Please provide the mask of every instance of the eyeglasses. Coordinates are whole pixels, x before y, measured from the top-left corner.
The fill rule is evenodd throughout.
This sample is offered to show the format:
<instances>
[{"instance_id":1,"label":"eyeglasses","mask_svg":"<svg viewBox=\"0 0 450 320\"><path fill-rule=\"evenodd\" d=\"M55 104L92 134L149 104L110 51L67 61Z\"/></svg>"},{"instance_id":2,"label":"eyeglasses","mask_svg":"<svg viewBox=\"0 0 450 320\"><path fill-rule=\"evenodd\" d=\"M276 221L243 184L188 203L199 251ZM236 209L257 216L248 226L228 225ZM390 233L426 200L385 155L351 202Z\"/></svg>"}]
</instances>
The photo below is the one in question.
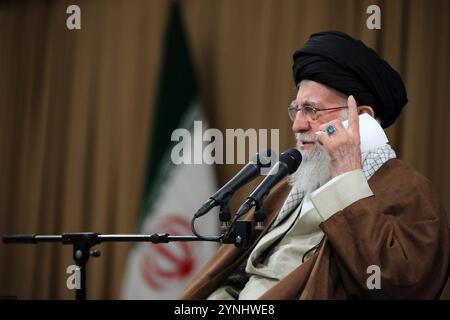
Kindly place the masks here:
<instances>
[{"instance_id":1,"label":"eyeglasses","mask_svg":"<svg viewBox=\"0 0 450 320\"><path fill-rule=\"evenodd\" d=\"M288 108L288 112L289 116L292 121L295 121L297 113L297 112L301 111L304 116L310 121L314 121L318 119L318 112L322 112L325 111L343 109L348 108L348 106L337 107L324 109L318 109L311 105L309 105L299 106L296 100L295 100L290 103L290 104Z\"/></svg>"}]
</instances>

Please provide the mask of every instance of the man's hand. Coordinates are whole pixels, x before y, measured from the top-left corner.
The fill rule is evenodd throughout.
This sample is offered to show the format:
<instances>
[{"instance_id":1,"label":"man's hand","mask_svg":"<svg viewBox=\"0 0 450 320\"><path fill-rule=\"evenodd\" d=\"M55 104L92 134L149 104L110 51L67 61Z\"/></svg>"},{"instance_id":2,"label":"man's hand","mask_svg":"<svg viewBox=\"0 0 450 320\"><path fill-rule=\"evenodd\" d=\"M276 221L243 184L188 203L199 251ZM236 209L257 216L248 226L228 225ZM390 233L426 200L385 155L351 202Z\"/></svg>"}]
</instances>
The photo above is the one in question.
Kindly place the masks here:
<instances>
[{"instance_id":1,"label":"man's hand","mask_svg":"<svg viewBox=\"0 0 450 320\"><path fill-rule=\"evenodd\" d=\"M321 131L316 132L317 139L326 152L328 163L332 177L335 177L341 174L361 168L360 138L359 131L359 120L356 102L353 96L349 96L347 103L348 107L348 128L346 129L340 120L334 120L320 127ZM327 127L331 125L335 128L335 132L329 135L327 134Z\"/></svg>"}]
</instances>

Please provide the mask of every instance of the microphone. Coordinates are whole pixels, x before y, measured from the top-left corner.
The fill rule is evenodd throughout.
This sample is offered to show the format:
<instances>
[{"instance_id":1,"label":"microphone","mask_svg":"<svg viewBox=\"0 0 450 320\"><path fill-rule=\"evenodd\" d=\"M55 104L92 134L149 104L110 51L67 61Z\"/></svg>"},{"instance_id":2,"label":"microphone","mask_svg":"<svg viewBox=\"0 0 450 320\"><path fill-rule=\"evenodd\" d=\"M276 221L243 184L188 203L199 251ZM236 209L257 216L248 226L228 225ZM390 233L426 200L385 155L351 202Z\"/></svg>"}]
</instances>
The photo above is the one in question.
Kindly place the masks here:
<instances>
[{"instance_id":1,"label":"microphone","mask_svg":"<svg viewBox=\"0 0 450 320\"><path fill-rule=\"evenodd\" d=\"M302 160L301 154L296 148L291 148L282 153L278 162L272 168L267 176L254 190L238 210L236 214L237 217L241 216L249 211L255 205L257 210L262 210L261 205L262 200L269 194L270 190L286 176L295 172L299 166ZM265 217L263 213L259 214L263 216L258 218L257 224L259 230Z\"/></svg>"},{"instance_id":2,"label":"microphone","mask_svg":"<svg viewBox=\"0 0 450 320\"><path fill-rule=\"evenodd\" d=\"M205 202L195 214L194 217L197 218L209 212L214 207L218 205L226 205L228 201L235 192L237 190L244 185L253 180L260 175L260 168L270 167L272 163L272 159L276 158L276 152L270 149L265 150L265 151L257 153L250 162L245 165L238 173L221 188ZM222 222L230 219L224 218L221 217Z\"/></svg>"}]
</instances>

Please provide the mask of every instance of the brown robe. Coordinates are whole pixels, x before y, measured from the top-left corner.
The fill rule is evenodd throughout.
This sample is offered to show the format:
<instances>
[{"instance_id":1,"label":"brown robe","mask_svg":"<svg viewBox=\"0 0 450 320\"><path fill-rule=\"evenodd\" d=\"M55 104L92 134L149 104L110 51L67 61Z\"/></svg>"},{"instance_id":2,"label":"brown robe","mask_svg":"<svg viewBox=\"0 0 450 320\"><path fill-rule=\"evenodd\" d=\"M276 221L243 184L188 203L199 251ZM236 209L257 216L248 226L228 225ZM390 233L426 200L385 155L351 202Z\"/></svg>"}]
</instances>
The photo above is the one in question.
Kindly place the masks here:
<instances>
[{"instance_id":1,"label":"brown robe","mask_svg":"<svg viewBox=\"0 0 450 320\"><path fill-rule=\"evenodd\" d=\"M367 181L374 195L357 201L320 224L325 236L314 255L291 272L263 295L259 299L347 299L351 298L368 299L436 299L445 283L448 264L449 247L447 215L428 180L398 159L390 159ZM265 234L281 208L290 190L289 184L285 182L271 192L264 205L268 213L267 226L262 232L255 234L253 244L246 250L241 250L232 245L222 245L182 294L180 299L206 299L248 256L260 238ZM367 273L367 268L371 265L378 265L381 271L381 289L368 290L366 282L373 273Z\"/></svg>"}]
</instances>

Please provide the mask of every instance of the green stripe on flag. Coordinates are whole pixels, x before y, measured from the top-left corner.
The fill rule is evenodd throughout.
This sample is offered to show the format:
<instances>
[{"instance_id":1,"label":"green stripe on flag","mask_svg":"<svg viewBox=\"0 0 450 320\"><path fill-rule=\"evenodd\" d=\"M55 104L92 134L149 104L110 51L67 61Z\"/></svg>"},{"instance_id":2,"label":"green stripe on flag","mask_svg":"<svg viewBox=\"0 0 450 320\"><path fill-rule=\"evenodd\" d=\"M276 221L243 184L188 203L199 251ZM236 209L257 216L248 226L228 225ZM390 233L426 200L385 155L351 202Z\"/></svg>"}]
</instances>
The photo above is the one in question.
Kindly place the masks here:
<instances>
[{"instance_id":1,"label":"green stripe on flag","mask_svg":"<svg viewBox=\"0 0 450 320\"><path fill-rule=\"evenodd\" d=\"M172 1L169 12L167 27L164 40L164 48L159 83L159 89L157 94L155 114L153 122L150 152L148 156L148 164L141 211L141 221L149 213L158 193L159 187L168 177L172 163L170 156L170 152L172 144L171 135L173 130L184 127L188 129L193 123L183 123L187 113L192 106L197 104L197 83L186 36L183 27L180 9L176 1Z\"/></svg>"}]
</instances>

